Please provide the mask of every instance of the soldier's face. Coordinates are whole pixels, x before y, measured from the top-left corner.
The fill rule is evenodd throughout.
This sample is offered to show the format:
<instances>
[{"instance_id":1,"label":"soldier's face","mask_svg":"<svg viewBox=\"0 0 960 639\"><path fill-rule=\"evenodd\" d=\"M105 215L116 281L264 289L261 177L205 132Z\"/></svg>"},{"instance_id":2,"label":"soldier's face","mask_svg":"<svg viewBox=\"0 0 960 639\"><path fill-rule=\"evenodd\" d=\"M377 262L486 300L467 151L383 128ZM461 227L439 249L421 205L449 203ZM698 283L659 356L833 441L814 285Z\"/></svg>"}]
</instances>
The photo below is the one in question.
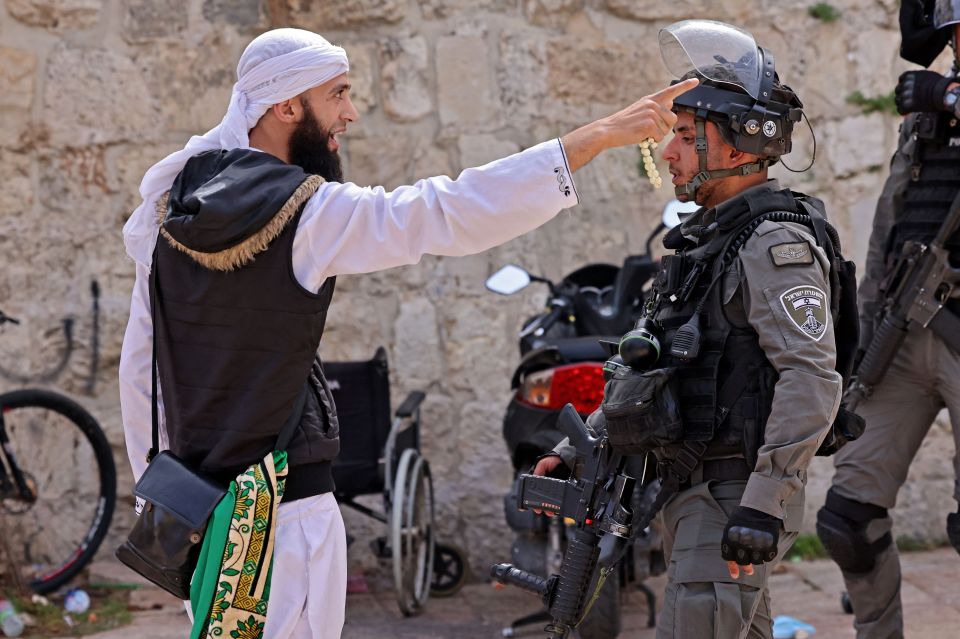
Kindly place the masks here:
<instances>
[{"instance_id":1,"label":"soldier's face","mask_svg":"<svg viewBox=\"0 0 960 639\"><path fill-rule=\"evenodd\" d=\"M673 129L674 135L663 151L662 156L668 163L674 186L688 183L700 172L699 159L696 149L696 134L695 119L691 113L681 112ZM708 121L705 127L707 142L707 169L732 168L730 151L736 151L723 141L715 124ZM700 205L711 205L718 184L724 180L711 180L700 186L696 193L696 203ZM677 198L686 202L687 197L682 195Z\"/></svg>"}]
</instances>

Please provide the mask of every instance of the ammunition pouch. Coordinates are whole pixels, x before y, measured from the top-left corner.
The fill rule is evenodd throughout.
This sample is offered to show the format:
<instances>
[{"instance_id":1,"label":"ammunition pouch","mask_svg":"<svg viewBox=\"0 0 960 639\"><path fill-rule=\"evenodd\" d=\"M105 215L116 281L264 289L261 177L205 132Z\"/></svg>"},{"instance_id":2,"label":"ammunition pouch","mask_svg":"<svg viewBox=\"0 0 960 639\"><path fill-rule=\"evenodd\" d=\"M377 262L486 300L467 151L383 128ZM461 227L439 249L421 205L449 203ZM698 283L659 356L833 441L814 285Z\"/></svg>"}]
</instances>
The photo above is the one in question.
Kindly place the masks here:
<instances>
[{"instance_id":1,"label":"ammunition pouch","mask_svg":"<svg viewBox=\"0 0 960 639\"><path fill-rule=\"evenodd\" d=\"M641 372L625 366L618 369L606 384L603 403L601 407L606 423L608 438L618 453L628 455L644 453L655 448L677 443L682 440L683 428L675 393L672 389L673 368L664 368Z\"/></svg>"}]
</instances>

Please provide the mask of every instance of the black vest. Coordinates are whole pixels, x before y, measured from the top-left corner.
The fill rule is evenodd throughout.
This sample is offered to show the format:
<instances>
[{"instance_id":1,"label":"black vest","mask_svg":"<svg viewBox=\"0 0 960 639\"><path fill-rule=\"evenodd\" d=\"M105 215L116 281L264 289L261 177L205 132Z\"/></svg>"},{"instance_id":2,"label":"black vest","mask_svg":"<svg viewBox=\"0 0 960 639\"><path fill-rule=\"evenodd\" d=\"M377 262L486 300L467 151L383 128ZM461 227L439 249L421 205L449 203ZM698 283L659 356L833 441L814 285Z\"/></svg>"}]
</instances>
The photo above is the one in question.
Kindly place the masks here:
<instances>
[{"instance_id":1,"label":"black vest","mask_svg":"<svg viewBox=\"0 0 960 639\"><path fill-rule=\"evenodd\" d=\"M306 383L309 391L299 429L287 450L290 467L285 501L333 490L329 466L339 450L338 427L333 403L316 356L334 288L334 278L328 279L317 294L306 290L297 282L292 266L292 244L302 211L301 203L276 237L254 259L231 271L215 270L202 265L163 234L158 238L153 267L156 276L155 325L160 386L170 450L188 463L221 481L229 480L274 449L280 429L291 414ZM276 185L281 204L297 184L298 176L293 175L294 184ZM234 194L238 208L243 209L243 193Z\"/></svg>"},{"instance_id":2,"label":"black vest","mask_svg":"<svg viewBox=\"0 0 960 639\"><path fill-rule=\"evenodd\" d=\"M910 156L911 166L911 179L907 183L901 198L900 210L896 212L895 222L888 238L887 254L892 263L901 255L903 244L910 240L926 244L934 238L949 210L950 205L960 189L960 121L953 114L945 113L935 114L921 113L913 121L913 133L916 137L915 145ZM960 256L960 232L947 241L947 247L955 264Z\"/></svg>"}]
</instances>

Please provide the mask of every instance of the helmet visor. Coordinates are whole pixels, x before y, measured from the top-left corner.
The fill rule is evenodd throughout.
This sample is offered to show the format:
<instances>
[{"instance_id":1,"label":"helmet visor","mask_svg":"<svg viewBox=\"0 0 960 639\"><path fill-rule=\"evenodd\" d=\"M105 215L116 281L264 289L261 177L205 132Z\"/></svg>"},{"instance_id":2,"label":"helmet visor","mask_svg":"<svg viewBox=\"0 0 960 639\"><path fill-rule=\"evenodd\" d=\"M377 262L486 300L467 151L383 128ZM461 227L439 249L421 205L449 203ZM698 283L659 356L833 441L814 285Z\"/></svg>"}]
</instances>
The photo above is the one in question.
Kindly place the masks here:
<instances>
[{"instance_id":1,"label":"helmet visor","mask_svg":"<svg viewBox=\"0 0 960 639\"><path fill-rule=\"evenodd\" d=\"M960 0L936 0L933 18L934 26L938 29L960 23Z\"/></svg>"},{"instance_id":2,"label":"helmet visor","mask_svg":"<svg viewBox=\"0 0 960 639\"><path fill-rule=\"evenodd\" d=\"M737 27L716 21L704 20L685 20L673 24L661 30L659 34L660 51L665 65L670 73L679 79L694 71L708 80L738 87L756 100L759 93L761 70L760 54L753 36ZM960 0L953 0L959 5Z\"/></svg>"}]
</instances>

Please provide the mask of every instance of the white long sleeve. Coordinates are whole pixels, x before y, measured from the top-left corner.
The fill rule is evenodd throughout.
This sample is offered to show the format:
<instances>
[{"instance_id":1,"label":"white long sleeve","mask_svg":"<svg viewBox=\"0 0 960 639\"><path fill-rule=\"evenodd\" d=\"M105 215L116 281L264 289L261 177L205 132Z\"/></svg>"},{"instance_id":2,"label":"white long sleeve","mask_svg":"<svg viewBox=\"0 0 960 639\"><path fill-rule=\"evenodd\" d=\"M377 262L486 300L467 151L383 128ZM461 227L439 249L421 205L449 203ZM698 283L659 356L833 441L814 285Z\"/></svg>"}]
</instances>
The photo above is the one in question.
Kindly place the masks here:
<instances>
[{"instance_id":1,"label":"white long sleeve","mask_svg":"<svg viewBox=\"0 0 960 639\"><path fill-rule=\"evenodd\" d=\"M553 218L560 211L580 202L559 140L551 140L516 154L461 173L456 181L444 176L426 179L388 192L381 187L359 187L353 184L325 183L306 204L293 243L293 268L298 281L308 290L317 291L328 276L371 272L419 262L424 254L456 256L482 252L532 230ZM152 331L149 300L149 263L138 261L129 319L122 348L120 366L120 400L128 453L136 479L146 467L145 455L150 446ZM129 255L151 256L157 232L136 235L145 246L128 246ZM165 437L161 420L161 448Z\"/></svg>"}]
</instances>

